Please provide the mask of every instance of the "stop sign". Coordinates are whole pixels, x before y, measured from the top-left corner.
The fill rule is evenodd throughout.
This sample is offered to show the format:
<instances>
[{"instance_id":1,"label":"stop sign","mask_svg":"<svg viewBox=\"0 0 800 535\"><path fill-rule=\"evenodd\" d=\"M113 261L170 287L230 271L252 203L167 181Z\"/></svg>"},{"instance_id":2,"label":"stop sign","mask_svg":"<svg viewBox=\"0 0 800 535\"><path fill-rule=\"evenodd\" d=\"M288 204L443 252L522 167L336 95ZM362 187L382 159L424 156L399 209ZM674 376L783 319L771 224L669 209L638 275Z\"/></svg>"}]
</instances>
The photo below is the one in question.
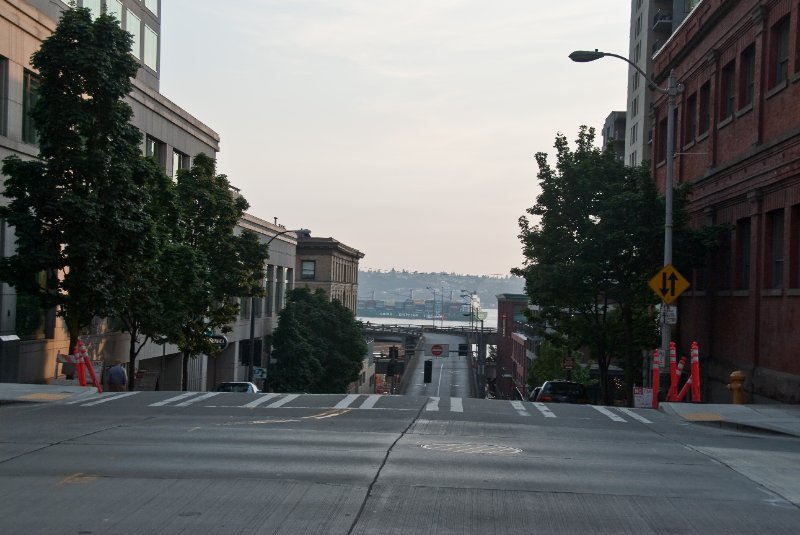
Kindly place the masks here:
<instances>
[{"instance_id":1,"label":"stop sign","mask_svg":"<svg viewBox=\"0 0 800 535\"><path fill-rule=\"evenodd\" d=\"M431 346L431 354L434 356L441 356L443 352L443 348L442 345L435 345Z\"/></svg>"}]
</instances>

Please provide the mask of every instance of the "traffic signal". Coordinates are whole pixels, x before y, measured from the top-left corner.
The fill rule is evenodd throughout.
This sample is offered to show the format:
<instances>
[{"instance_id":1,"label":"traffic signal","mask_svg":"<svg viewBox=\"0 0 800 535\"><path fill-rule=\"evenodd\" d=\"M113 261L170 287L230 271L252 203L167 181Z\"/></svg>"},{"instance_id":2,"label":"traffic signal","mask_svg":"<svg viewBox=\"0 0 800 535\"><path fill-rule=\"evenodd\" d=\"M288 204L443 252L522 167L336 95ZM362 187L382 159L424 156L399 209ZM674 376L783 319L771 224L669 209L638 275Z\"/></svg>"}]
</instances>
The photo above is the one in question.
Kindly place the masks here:
<instances>
[{"instance_id":1,"label":"traffic signal","mask_svg":"<svg viewBox=\"0 0 800 535\"><path fill-rule=\"evenodd\" d=\"M433 361L429 359L424 361L424 383L432 383L432 369Z\"/></svg>"}]
</instances>

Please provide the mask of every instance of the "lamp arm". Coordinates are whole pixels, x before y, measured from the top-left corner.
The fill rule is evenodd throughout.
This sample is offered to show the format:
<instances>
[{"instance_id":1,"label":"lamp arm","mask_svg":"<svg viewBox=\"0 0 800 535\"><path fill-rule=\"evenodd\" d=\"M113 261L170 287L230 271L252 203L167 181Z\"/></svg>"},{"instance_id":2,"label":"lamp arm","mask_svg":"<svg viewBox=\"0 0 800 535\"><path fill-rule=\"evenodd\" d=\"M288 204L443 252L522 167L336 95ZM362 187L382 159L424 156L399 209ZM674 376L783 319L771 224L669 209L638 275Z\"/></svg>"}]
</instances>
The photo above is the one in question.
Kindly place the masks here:
<instances>
[{"instance_id":1,"label":"lamp arm","mask_svg":"<svg viewBox=\"0 0 800 535\"><path fill-rule=\"evenodd\" d=\"M626 57L613 53L603 52L603 56L609 56L617 58L622 60L626 62L638 72L647 82L650 88L663 94L669 95L669 89L662 88L655 84L655 82L649 78L647 74L637 65Z\"/></svg>"}]
</instances>

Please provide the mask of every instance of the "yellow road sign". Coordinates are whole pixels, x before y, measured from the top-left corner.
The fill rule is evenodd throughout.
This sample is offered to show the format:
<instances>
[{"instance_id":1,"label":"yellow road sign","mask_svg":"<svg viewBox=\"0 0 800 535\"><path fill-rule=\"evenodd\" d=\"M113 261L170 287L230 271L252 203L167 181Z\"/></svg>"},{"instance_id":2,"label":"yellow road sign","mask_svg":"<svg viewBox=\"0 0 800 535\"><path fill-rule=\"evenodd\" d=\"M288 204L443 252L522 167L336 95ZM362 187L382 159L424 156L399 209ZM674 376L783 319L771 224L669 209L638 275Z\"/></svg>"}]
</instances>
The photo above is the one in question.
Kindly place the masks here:
<instances>
[{"instance_id":1,"label":"yellow road sign","mask_svg":"<svg viewBox=\"0 0 800 535\"><path fill-rule=\"evenodd\" d=\"M649 286L659 298L667 304L671 303L691 285L671 264L666 266L655 275L648 283Z\"/></svg>"}]
</instances>

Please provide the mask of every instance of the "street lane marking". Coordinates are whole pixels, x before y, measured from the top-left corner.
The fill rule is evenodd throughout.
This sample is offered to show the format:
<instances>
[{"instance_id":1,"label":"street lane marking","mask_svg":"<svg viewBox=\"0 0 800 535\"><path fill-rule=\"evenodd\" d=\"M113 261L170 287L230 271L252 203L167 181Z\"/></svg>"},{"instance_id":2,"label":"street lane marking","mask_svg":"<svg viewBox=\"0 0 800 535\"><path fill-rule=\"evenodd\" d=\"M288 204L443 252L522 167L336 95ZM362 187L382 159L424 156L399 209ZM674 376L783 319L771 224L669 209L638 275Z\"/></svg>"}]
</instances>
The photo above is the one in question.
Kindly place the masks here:
<instances>
[{"instance_id":1,"label":"street lane marking","mask_svg":"<svg viewBox=\"0 0 800 535\"><path fill-rule=\"evenodd\" d=\"M619 408L620 411L637 420L643 423L648 424L652 424L653 422L646 418L634 412L628 408Z\"/></svg>"},{"instance_id":2,"label":"street lane marking","mask_svg":"<svg viewBox=\"0 0 800 535\"><path fill-rule=\"evenodd\" d=\"M599 406L591 405L591 407L607 417L613 421L620 422L626 422L626 420L607 409L607 408Z\"/></svg>"},{"instance_id":3,"label":"street lane marking","mask_svg":"<svg viewBox=\"0 0 800 535\"><path fill-rule=\"evenodd\" d=\"M348 413L348 412L353 409L343 408L341 409L334 409L330 410L314 415L302 417L304 419L311 419L311 418L319 420L320 419L324 419L334 417Z\"/></svg>"},{"instance_id":4,"label":"street lane marking","mask_svg":"<svg viewBox=\"0 0 800 535\"><path fill-rule=\"evenodd\" d=\"M361 396L358 394L349 394L333 407L336 409L341 409L349 407L354 401Z\"/></svg>"},{"instance_id":5,"label":"street lane marking","mask_svg":"<svg viewBox=\"0 0 800 535\"><path fill-rule=\"evenodd\" d=\"M540 402L534 402L533 404L535 408L541 412L544 417L551 418L555 418L556 416L544 403Z\"/></svg>"},{"instance_id":6,"label":"street lane marking","mask_svg":"<svg viewBox=\"0 0 800 535\"><path fill-rule=\"evenodd\" d=\"M438 397L429 397L429 399L425 409L427 411L437 411L439 410L439 406L438 406L440 398Z\"/></svg>"},{"instance_id":7,"label":"street lane marking","mask_svg":"<svg viewBox=\"0 0 800 535\"><path fill-rule=\"evenodd\" d=\"M168 404L172 402L187 398L193 396L197 394L196 392L187 392L180 395L158 402L148 405L152 407L159 406L163 406Z\"/></svg>"},{"instance_id":8,"label":"street lane marking","mask_svg":"<svg viewBox=\"0 0 800 535\"><path fill-rule=\"evenodd\" d=\"M184 407L209 398L216 396L220 394L220 392L209 392L194 398L175 405L179 407Z\"/></svg>"},{"instance_id":9,"label":"street lane marking","mask_svg":"<svg viewBox=\"0 0 800 535\"><path fill-rule=\"evenodd\" d=\"M257 399L242 406L244 408L254 408L274 398L279 396L281 394L275 393L269 393L263 395Z\"/></svg>"},{"instance_id":10,"label":"street lane marking","mask_svg":"<svg viewBox=\"0 0 800 535\"><path fill-rule=\"evenodd\" d=\"M82 404L81 407L86 407L96 405L107 402L112 401L137 394L140 392L138 391L129 392L125 393L110 395L99 400L88 403Z\"/></svg>"},{"instance_id":11,"label":"street lane marking","mask_svg":"<svg viewBox=\"0 0 800 535\"><path fill-rule=\"evenodd\" d=\"M451 405L451 412L463 412L463 406L462 399L460 398L454 398L450 397Z\"/></svg>"},{"instance_id":12,"label":"street lane marking","mask_svg":"<svg viewBox=\"0 0 800 535\"><path fill-rule=\"evenodd\" d=\"M299 394L291 394L267 406L266 408L275 408L280 407L290 402L299 397Z\"/></svg>"},{"instance_id":13,"label":"street lane marking","mask_svg":"<svg viewBox=\"0 0 800 535\"><path fill-rule=\"evenodd\" d=\"M528 412L524 407L521 401L516 400L514 401L510 401L511 404L513 408L517 411L520 416L531 416Z\"/></svg>"},{"instance_id":14,"label":"street lane marking","mask_svg":"<svg viewBox=\"0 0 800 535\"><path fill-rule=\"evenodd\" d=\"M93 481L97 479L97 476L88 474L80 473L74 473L67 477L56 483L57 486L68 484L79 484L88 483Z\"/></svg>"},{"instance_id":15,"label":"street lane marking","mask_svg":"<svg viewBox=\"0 0 800 535\"><path fill-rule=\"evenodd\" d=\"M372 394L374 395L369 395L367 399L360 405L359 409L372 409L378 401L383 396L379 394Z\"/></svg>"}]
</instances>

